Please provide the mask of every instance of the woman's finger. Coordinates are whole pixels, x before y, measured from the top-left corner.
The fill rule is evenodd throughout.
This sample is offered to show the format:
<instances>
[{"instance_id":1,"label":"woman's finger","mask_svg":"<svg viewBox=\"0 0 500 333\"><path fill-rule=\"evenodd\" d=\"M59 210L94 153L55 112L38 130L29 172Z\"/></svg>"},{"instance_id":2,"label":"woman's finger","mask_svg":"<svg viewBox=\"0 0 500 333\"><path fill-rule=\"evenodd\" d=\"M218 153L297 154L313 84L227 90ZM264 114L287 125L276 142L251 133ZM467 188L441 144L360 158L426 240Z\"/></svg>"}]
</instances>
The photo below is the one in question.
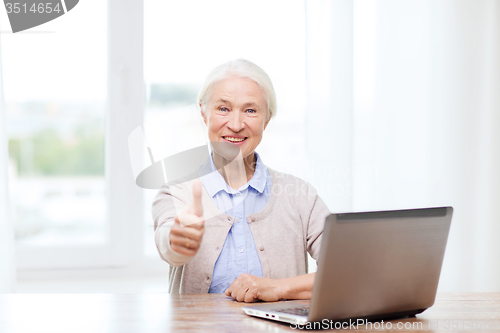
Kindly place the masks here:
<instances>
[{"instance_id":1,"label":"woman's finger","mask_svg":"<svg viewBox=\"0 0 500 333\"><path fill-rule=\"evenodd\" d=\"M193 212L196 216L201 217L203 216L203 209L201 195L202 197L202 185L200 180L196 178L193 182L193 188L192 186L193 192L193 197L192 208Z\"/></svg>"},{"instance_id":2,"label":"woman's finger","mask_svg":"<svg viewBox=\"0 0 500 333\"><path fill-rule=\"evenodd\" d=\"M198 250L200 246L200 242L195 240L188 237L181 236L177 235L172 235L170 240L171 244L175 244L176 246L185 248L192 251L196 251Z\"/></svg>"},{"instance_id":3,"label":"woman's finger","mask_svg":"<svg viewBox=\"0 0 500 333\"><path fill-rule=\"evenodd\" d=\"M189 256L193 256L196 254L196 250L188 249L182 246L180 246L176 244L171 244L171 249L175 252L184 255Z\"/></svg>"},{"instance_id":4,"label":"woman's finger","mask_svg":"<svg viewBox=\"0 0 500 333\"><path fill-rule=\"evenodd\" d=\"M245 294L246 292L247 283L245 283L244 279L243 279L239 277L232 283L234 284L234 288L232 290L231 297L239 301L238 298L238 294L243 291Z\"/></svg>"},{"instance_id":5,"label":"woman's finger","mask_svg":"<svg viewBox=\"0 0 500 333\"><path fill-rule=\"evenodd\" d=\"M196 253L200 247L200 242L184 237L175 236L170 239L170 245L175 244L176 246L185 248L191 251L195 251Z\"/></svg>"},{"instance_id":6,"label":"woman's finger","mask_svg":"<svg viewBox=\"0 0 500 333\"><path fill-rule=\"evenodd\" d=\"M239 302L243 302L245 298L245 296L249 289L247 286L241 286L238 291L236 296L236 300Z\"/></svg>"},{"instance_id":7,"label":"woman's finger","mask_svg":"<svg viewBox=\"0 0 500 333\"><path fill-rule=\"evenodd\" d=\"M171 230L171 234L185 237L199 241L201 241L201 240L203 236L203 231L198 229L192 228L180 227L176 227L176 228L172 227Z\"/></svg>"},{"instance_id":8,"label":"woman's finger","mask_svg":"<svg viewBox=\"0 0 500 333\"><path fill-rule=\"evenodd\" d=\"M257 293L257 289L254 287L250 287L246 294L245 293L244 302L248 303L253 302L259 301L258 300Z\"/></svg>"},{"instance_id":9,"label":"woman's finger","mask_svg":"<svg viewBox=\"0 0 500 333\"><path fill-rule=\"evenodd\" d=\"M187 226L199 229L204 226L204 222L203 218L196 215L192 213L186 212L182 212L178 217L179 223L180 221L180 226L184 227Z\"/></svg>"}]
</instances>

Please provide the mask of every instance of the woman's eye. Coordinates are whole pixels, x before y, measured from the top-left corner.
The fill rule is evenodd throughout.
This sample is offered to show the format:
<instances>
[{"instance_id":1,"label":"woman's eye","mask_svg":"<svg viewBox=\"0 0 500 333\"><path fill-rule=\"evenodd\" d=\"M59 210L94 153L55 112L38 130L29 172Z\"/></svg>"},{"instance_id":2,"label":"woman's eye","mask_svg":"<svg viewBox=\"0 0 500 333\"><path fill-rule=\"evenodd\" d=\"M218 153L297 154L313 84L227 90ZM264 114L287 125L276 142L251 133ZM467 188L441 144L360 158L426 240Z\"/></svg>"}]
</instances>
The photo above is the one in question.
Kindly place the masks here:
<instances>
[{"instance_id":1,"label":"woman's eye","mask_svg":"<svg viewBox=\"0 0 500 333\"><path fill-rule=\"evenodd\" d=\"M256 110L254 109L249 109L248 108L247 113L256 113Z\"/></svg>"},{"instance_id":2,"label":"woman's eye","mask_svg":"<svg viewBox=\"0 0 500 333\"><path fill-rule=\"evenodd\" d=\"M229 111L228 108L222 107L220 108L219 109L219 110L225 112Z\"/></svg>"}]
</instances>

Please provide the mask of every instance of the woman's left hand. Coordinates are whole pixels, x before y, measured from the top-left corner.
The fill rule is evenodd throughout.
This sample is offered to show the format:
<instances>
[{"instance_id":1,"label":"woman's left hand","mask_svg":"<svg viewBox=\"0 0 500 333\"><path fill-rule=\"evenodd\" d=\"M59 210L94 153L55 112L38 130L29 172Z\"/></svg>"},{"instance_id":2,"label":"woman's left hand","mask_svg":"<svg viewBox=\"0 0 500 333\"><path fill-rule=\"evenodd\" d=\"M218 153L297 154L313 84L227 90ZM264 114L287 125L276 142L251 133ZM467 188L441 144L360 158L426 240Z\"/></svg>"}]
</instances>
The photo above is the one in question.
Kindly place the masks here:
<instances>
[{"instance_id":1,"label":"woman's left hand","mask_svg":"<svg viewBox=\"0 0 500 333\"><path fill-rule=\"evenodd\" d=\"M255 302L259 300L266 301L278 301L281 297L281 290L277 280L268 278L259 277L244 273L239 276L230 286L225 292L225 296L230 296L234 299L240 302Z\"/></svg>"}]
</instances>

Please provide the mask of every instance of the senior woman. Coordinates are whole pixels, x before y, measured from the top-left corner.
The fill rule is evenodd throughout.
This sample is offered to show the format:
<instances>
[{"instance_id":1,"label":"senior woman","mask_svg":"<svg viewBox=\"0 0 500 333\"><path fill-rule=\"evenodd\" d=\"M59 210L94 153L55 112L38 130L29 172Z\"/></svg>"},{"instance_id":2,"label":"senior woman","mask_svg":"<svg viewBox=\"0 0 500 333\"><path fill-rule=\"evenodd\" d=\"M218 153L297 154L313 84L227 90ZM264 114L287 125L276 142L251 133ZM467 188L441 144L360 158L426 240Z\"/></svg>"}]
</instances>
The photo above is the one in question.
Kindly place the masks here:
<instances>
[{"instance_id":1,"label":"senior woman","mask_svg":"<svg viewBox=\"0 0 500 333\"><path fill-rule=\"evenodd\" d=\"M265 166L260 156L255 151L269 122L276 114L276 97L270 77L259 67L250 61L239 59L218 66L207 77L198 96L198 103L213 149L210 159L200 169L210 167L212 172L195 180L172 186L163 185L153 203L153 215L155 227L155 241L162 259L169 263L169 291L173 293L224 293L238 301L251 302L258 301L276 301L280 299L307 299L311 297L315 274L307 274L307 251L314 259L318 259L325 218L330 212L313 187L299 178L273 170Z\"/></svg>"}]
</instances>

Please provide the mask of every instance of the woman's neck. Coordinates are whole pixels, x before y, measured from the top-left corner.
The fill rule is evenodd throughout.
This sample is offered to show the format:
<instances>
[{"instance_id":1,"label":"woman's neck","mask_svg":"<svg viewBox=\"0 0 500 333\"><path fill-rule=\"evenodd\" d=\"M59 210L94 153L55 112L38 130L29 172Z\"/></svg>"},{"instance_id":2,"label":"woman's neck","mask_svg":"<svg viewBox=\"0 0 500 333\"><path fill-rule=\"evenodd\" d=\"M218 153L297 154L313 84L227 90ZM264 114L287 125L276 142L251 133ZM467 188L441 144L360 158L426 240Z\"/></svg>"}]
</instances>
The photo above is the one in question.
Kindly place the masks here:
<instances>
[{"instance_id":1,"label":"woman's neck","mask_svg":"<svg viewBox=\"0 0 500 333\"><path fill-rule=\"evenodd\" d=\"M215 166L226 182L230 187L237 190L244 185L252 178L255 171L256 161L256 157L254 152L244 158L242 156L240 151L239 155L233 160L229 161L215 151L213 153L213 161Z\"/></svg>"}]
</instances>

